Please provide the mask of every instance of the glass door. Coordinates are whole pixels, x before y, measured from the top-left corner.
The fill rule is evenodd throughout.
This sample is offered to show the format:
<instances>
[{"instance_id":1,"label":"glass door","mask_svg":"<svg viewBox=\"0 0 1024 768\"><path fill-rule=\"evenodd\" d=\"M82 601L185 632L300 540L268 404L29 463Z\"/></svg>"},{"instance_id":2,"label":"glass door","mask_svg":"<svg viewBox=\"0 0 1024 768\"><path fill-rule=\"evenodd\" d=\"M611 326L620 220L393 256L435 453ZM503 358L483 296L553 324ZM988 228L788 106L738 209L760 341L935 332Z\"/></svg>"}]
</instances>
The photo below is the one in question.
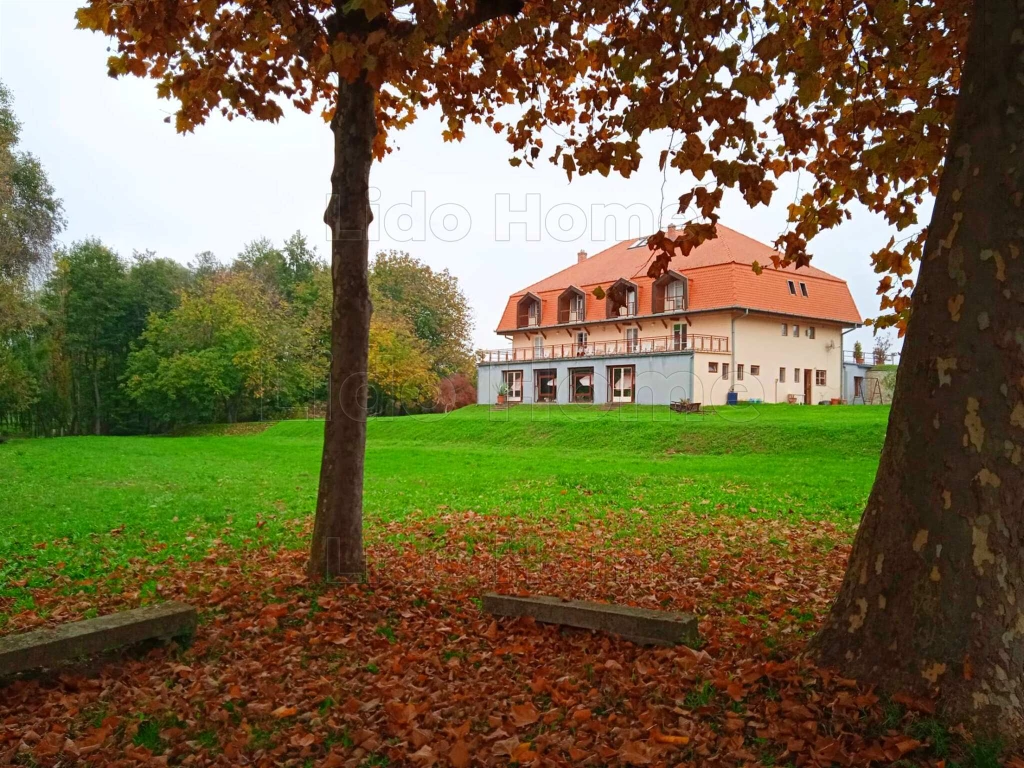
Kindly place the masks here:
<instances>
[{"instance_id":1,"label":"glass door","mask_svg":"<svg viewBox=\"0 0 1024 768\"><path fill-rule=\"evenodd\" d=\"M505 383L508 389L507 396L508 402L521 402L523 397L523 371L505 371L504 374Z\"/></svg>"},{"instance_id":2,"label":"glass door","mask_svg":"<svg viewBox=\"0 0 1024 768\"><path fill-rule=\"evenodd\" d=\"M635 328L630 328L625 331L626 347L627 353L634 353L638 351L639 345L639 330Z\"/></svg>"},{"instance_id":3,"label":"glass door","mask_svg":"<svg viewBox=\"0 0 1024 768\"><path fill-rule=\"evenodd\" d=\"M687 349L687 325L683 323L675 323L673 326L673 347L674 351L681 351Z\"/></svg>"},{"instance_id":4,"label":"glass door","mask_svg":"<svg viewBox=\"0 0 1024 768\"><path fill-rule=\"evenodd\" d=\"M628 403L633 402L633 396L634 392L633 383L633 366L616 366L610 368L611 390L611 398L613 403Z\"/></svg>"},{"instance_id":5,"label":"glass door","mask_svg":"<svg viewBox=\"0 0 1024 768\"><path fill-rule=\"evenodd\" d=\"M580 331L576 333L576 356L579 357L585 356L587 352L588 335L586 331Z\"/></svg>"}]
</instances>

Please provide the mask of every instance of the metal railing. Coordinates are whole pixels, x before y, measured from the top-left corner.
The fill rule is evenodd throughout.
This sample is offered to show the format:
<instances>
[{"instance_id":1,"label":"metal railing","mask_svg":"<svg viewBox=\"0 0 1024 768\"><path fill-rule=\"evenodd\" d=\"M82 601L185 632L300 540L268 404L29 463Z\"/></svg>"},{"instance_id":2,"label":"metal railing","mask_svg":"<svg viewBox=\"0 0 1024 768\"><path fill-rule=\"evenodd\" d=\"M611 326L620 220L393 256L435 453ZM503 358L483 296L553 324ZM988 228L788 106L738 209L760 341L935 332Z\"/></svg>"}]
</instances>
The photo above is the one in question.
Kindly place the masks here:
<instances>
[{"instance_id":1,"label":"metal railing","mask_svg":"<svg viewBox=\"0 0 1024 768\"><path fill-rule=\"evenodd\" d=\"M558 315L558 321L560 324L585 322L585 311L582 309L560 309Z\"/></svg>"},{"instance_id":2,"label":"metal railing","mask_svg":"<svg viewBox=\"0 0 1024 768\"><path fill-rule=\"evenodd\" d=\"M562 344L493 350L482 350L478 352L478 362L483 363L500 363L526 361L572 359L621 355L649 355L688 352L700 352L718 354L729 354L729 337L697 334L690 334L684 337L669 336L641 338L636 340L590 341L583 343L570 342Z\"/></svg>"}]
</instances>

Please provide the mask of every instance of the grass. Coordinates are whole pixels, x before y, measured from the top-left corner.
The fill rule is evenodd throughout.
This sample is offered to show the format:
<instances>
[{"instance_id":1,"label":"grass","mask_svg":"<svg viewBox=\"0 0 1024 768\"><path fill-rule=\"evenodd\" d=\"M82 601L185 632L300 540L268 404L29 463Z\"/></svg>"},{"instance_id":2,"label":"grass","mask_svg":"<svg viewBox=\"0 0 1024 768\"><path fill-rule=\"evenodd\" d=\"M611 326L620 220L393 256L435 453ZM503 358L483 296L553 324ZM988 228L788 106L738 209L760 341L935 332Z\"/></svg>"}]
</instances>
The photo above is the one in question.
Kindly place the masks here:
<instances>
[{"instance_id":1,"label":"grass","mask_svg":"<svg viewBox=\"0 0 1024 768\"><path fill-rule=\"evenodd\" d=\"M883 407L800 407L759 405L720 409L710 416L679 415L662 408L631 407L608 411L582 406L522 406L499 412L476 406L449 414L372 420L368 428L365 503L368 536L382 535L385 523L420 518L444 532L444 522L431 519L448 510L524 518L544 516L573 520L623 509L646 515L666 515L685 507L698 513L828 520L850 528L859 518L876 469L889 410ZM218 542L244 547L268 545L304 546L304 526L315 507L323 422L292 421L261 428L194 430L189 436L15 440L0 447L0 611L25 610L31 588L48 584L56 571L87 594L91 583L135 558L202 557ZM503 546L540 547L544 542L514 541ZM144 597L158 598L159 583L151 582Z\"/></svg>"}]
</instances>

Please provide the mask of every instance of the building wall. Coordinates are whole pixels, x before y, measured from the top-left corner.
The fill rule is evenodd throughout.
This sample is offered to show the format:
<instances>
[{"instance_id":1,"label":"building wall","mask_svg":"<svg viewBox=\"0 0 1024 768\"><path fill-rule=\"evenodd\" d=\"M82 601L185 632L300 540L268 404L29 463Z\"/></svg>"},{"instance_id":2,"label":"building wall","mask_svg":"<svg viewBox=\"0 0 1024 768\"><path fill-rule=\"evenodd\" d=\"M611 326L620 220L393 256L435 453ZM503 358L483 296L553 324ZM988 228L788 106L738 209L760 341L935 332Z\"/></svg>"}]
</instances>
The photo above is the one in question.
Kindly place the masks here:
<instances>
[{"instance_id":1,"label":"building wall","mask_svg":"<svg viewBox=\"0 0 1024 768\"><path fill-rule=\"evenodd\" d=\"M855 384L855 378L859 377L864 379L864 400L857 399L856 404L862 404L866 403L869 395L868 388L867 374L872 366L868 363L857 363L854 361L848 361L843 363L843 375L844 379L842 396L847 403L854 404Z\"/></svg>"},{"instance_id":2,"label":"building wall","mask_svg":"<svg viewBox=\"0 0 1024 768\"><path fill-rule=\"evenodd\" d=\"M734 382L741 399L758 397L766 402L786 402L789 394L797 396L798 402L804 402L804 370L812 370L811 403L842 397L842 327L813 321L753 316L738 316L736 320L735 365L744 364L744 380ZM825 386L817 386L814 371L825 371ZM760 365L760 375L756 377L750 375L750 365ZM810 327L815 328L815 338L809 338L806 331ZM788 334L783 336L780 329L784 322L788 327ZM800 368L800 382L795 381L794 371ZM799 326L799 338L793 335L793 325ZM785 368L785 382L780 379L780 368ZM697 370L707 370L705 365Z\"/></svg>"},{"instance_id":3,"label":"building wall","mask_svg":"<svg viewBox=\"0 0 1024 768\"><path fill-rule=\"evenodd\" d=\"M620 358L636 364L639 378L641 361L653 360L672 361L687 360L686 375L692 371L693 380L686 396L696 402L712 405L726 404L730 388L735 387L740 400L759 399L765 402L786 402L791 393L802 403L804 399L804 370L812 370L811 403L843 397L842 330L840 326L821 322L725 312L689 315L688 334L727 337L732 344L732 320L735 316L735 355L694 352L690 354ZM589 342L625 340L625 328L640 326L640 338L671 336L672 319L641 318L633 320L605 323L586 327ZM559 344L572 345L576 331L561 328L545 330L544 346ZM583 367L578 360L536 362L537 368L558 368ZM488 391L483 385L483 372L486 366L481 366L480 403L494 403L497 383ZM528 335L516 333L513 337L513 349L529 349L534 343ZM526 361L507 364L501 367L529 370L535 364ZM814 371L825 370L825 386L817 386ZM738 381L736 365L744 365L744 379ZM815 339L807 336L808 327L815 327ZM600 359L594 359L595 368L607 367ZM750 374L752 365L760 367L760 375ZM669 362L660 362L655 368L664 371ZM723 379L724 364L729 364L729 375ZM781 335L783 321L788 327L787 336ZM800 327L799 337L793 335L794 324ZM780 368L785 368L785 381L780 380ZM796 379L793 371L800 368L800 381ZM717 372L711 372L709 364L717 365ZM666 403L670 401L658 399L653 402Z\"/></svg>"},{"instance_id":4,"label":"building wall","mask_svg":"<svg viewBox=\"0 0 1024 768\"><path fill-rule=\"evenodd\" d=\"M686 322L684 318L666 317L631 318L590 325L552 329L545 329L542 341L545 346L574 343L577 330L587 330L589 342L625 341L627 328L638 328L640 338L667 337L672 335L672 325L677 322ZM711 328L718 329L722 324L715 319L720 315L692 315L693 324L688 324L687 334L727 335ZM534 331L529 334L525 333L515 333L512 338L513 349L523 349L532 347L534 343L533 338L538 332ZM728 322L724 325L728 331Z\"/></svg>"},{"instance_id":5,"label":"building wall","mask_svg":"<svg viewBox=\"0 0 1024 768\"><path fill-rule=\"evenodd\" d=\"M518 370L523 372L523 404L535 403L537 379L536 370L555 370L557 384L556 403L569 404L571 369L593 368L595 381L594 392L594 404L601 404L608 401L608 367L633 364L636 372L635 403L647 405L665 404L692 397L692 378L693 353L680 353L649 356L580 358L561 360L515 362L496 364L479 364L478 369L478 404L494 404L497 400L497 392L506 370Z\"/></svg>"}]
</instances>

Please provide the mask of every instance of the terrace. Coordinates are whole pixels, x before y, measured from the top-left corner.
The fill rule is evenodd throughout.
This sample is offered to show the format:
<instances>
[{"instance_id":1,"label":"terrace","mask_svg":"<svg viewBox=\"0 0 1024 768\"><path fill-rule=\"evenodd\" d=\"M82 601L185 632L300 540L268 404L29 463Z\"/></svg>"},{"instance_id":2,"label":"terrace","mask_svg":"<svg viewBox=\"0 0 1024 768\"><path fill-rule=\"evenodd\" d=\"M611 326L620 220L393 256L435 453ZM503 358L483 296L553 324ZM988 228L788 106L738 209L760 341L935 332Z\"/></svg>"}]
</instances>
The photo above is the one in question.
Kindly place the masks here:
<instances>
[{"instance_id":1,"label":"terrace","mask_svg":"<svg viewBox=\"0 0 1024 768\"><path fill-rule=\"evenodd\" d=\"M571 342L560 344L478 351L478 360L480 364L541 360L573 359L599 357L674 354L693 352L720 354L730 354L729 337L697 334L666 336L598 341Z\"/></svg>"}]
</instances>

